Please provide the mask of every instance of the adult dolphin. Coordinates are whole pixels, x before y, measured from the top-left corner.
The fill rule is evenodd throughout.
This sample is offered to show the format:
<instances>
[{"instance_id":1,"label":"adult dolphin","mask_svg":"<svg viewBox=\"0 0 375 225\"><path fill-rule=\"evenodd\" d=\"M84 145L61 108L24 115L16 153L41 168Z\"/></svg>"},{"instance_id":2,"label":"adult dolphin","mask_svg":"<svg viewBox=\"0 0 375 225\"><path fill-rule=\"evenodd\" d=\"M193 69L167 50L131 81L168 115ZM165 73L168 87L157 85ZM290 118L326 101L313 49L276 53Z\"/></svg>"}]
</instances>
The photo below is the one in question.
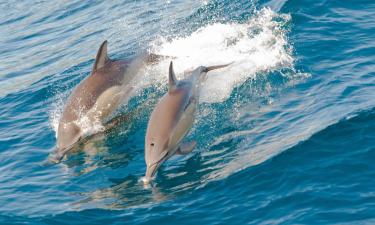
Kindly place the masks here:
<instances>
[{"instance_id":1,"label":"adult dolphin","mask_svg":"<svg viewBox=\"0 0 375 225\"><path fill-rule=\"evenodd\" d=\"M99 122L103 123L119 105L121 101L131 90L131 86L128 85L143 62L154 62L160 57L156 55L144 55L131 61L123 60L115 60L108 58L107 49L108 42L104 41L98 50L91 74L85 79L78 84L69 97L66 103L58 125L56 149L52 155L50 155L49 160L56 163L61 161L65 154L72 149L76 143L85 137L80 120L85 116L89 123Z\"/></svg>"},{"instance_id":2,"label":"adult dolphin","mask_svg":"<svg viewBox=\"0 0 375 225\"><path fill-rule=\"evenodd\" d=\"M185 143L181 144L181 141L186 135L192 126L194 121L194 116L198 103L202 83L205 81L207 72L216 69L223 68L230 64L207 67L201 66L194 70L189 77L183 80L177 81L173 68L173 64L171 61L169 69L169 86L168 91L157 104L152 113L148 123L145 140L145 159L147 168L144 180L145 184L149 183L156 173L161 164L175 154L182 155L188 154L194 149L196 142Z\"/></svg>"}]
</instances>

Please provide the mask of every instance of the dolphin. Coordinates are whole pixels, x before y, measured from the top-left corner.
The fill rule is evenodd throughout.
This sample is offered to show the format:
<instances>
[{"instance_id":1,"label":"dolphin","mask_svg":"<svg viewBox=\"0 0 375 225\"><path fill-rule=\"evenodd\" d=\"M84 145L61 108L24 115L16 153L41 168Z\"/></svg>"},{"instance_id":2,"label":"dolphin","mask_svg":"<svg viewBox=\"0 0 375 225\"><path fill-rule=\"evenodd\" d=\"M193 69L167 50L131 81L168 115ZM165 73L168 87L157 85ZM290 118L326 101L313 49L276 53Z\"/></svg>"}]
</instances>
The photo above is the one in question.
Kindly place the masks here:
<instances>
[{"instance_id":1,"label":"dolphin","mask_svg":"<svg viewBox=\"0 0 375 225\"><path fill-rule=\"evenodd\" d=\"M97 53L95 61L90 75L78 84L70 95L64 107L59 123L57 133L57 142L55 152L49 156L49 160L56 163L60 162L66 153L72 149L75 144L85 137L82 125L79 121L85 116L91 124L96 122L103 123L117 108L123 99L131 90L130 82L143 62L156 62L161 57L152 54L144 55L133 60L115 60L108 58L107 49L108 42L104 41L101 45Z\"/></svg>"},{"instance_id":2,"label":"dolphin","mask_svg":"<svg viewBox=\"0 0 375 225\"><path fill-rule=\"evenodd\" d=\"M145 140L145 159L147 167L145 177L143 180L146 185L155 175L161 164L174 155L185 155L189 153L197 146L195 141L185 143L181 143L182 139L185 137L192 126L194 121L194 116L198 103L202 83L206 80L206 73L212 70L223 68L230 64L207 67L201 66L192 71L190 75L186 79L177 81L173 67L173 62L171 62L169 68L169 84L168 91L160 100L155 107L148 122Z\"/></svg>"}]
</instances>

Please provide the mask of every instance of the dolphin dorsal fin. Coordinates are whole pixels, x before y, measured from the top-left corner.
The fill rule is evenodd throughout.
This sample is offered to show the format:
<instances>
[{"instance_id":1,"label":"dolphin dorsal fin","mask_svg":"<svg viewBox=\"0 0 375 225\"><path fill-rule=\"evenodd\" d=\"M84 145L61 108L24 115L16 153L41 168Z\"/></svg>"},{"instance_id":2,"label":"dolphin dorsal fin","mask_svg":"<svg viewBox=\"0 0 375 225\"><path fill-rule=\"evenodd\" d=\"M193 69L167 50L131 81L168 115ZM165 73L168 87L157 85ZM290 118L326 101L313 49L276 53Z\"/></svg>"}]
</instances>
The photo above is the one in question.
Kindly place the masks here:
<instances>
[{"instance_id":1,"label":"dolphin dorsal fin","mask_svg":"<svg viewBox=\"0 0 375 225\"><path fill-rule=\"evenodd\" d=\"M93 66L93 72L101 68L110 60L107 54L107 40L105 40L101 45L97 53L95 62Z\"/></svg>"},{"instance_id":2,"label":"dolphin dorsal fin","mask_svg":"<svg viewBox=\"0 0 375 225\"><path fill-rule=\"evenodd\" d=\"M177 79L175 75L175 73L173 67L173 63L171 60L169 68L169 92L173 91L175 88L177 83Z\"/></svg>"}]
</instances>

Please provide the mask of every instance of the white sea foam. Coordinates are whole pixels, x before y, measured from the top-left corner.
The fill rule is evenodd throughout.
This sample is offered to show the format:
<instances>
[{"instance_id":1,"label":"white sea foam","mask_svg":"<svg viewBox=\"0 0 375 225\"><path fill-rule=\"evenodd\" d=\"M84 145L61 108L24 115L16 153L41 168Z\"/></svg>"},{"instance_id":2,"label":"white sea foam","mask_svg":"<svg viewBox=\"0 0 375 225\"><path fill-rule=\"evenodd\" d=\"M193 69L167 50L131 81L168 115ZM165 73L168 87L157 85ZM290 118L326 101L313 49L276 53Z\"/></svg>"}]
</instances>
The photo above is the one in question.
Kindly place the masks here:
<instances>
[{"instance_id":1,"label":"white sea foam","mask_svg":"<svg viewBox=\"0 0 375 225\"><path fill-rule=\"evenodd\" d=\"M203 86L201 101L206 102L219 102L224 100L229 97L233 89L247 80L255 78L256 74L260 72L277 70L286 67L291 67L294 61L291 52L291 48L287 41L286 32L283 26L290 20L290 16L286 14L278 14L268 8L264 8L255 14L255 16L245 23L215 23L200 28L188 36L169 39L165 37L160 37L152 43L150 48L153 53L164 55L173 56L174 66L178 77L182 77L184 72L192 70L201 65L208 66L235 62L227 68L210 72L207 81ZM153 79L143 79L143 85L151 85L151 82L162 82L166 83L167 77L167 72L169 60L165 60L154 67L157 72L150 72L145 74Z\"/></svg>"}]
</instances>

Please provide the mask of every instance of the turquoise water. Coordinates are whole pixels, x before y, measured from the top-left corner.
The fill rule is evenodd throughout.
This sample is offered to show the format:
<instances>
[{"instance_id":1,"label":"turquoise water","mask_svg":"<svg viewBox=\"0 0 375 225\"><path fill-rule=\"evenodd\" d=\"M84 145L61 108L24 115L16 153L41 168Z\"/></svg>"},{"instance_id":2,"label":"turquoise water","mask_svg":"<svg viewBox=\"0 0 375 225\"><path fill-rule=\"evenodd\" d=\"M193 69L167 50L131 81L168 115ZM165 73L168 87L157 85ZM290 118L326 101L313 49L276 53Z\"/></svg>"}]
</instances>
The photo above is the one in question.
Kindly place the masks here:
<instances>
[{"instance_id":1,"label":"turquoise water","mask_svg":"<svg viewBox=\"0 0 375 225\"><path fill-rule=\"evenodd\" d=\"M280 0L262 1L172 1L134 1L112 2L50 1L0 2L0 29L0 224L288 224L375 224L375 73L375 3L371 1ZM196 121L187 139L197 141L197 148L188 156L173 158L162 167L151 187L144 187L140 181L145 172L144 153L144 139L147 121L153 107L166 90L168 61L145 67L138 74L130 100L124 103L118 114L132 112L129 121L107 134L96 136L60 164L49 166L42 165L55 145L55 128L65 100L76 84L89 75L96 52L101 42L106 38L109 42L109 53L112 58L130 58L145 51L174 56L177 75L181 77L184 71L200 65L210 65L235 61L229 68L210 74L203 90Z\"/></svg>"}]
</instances>

